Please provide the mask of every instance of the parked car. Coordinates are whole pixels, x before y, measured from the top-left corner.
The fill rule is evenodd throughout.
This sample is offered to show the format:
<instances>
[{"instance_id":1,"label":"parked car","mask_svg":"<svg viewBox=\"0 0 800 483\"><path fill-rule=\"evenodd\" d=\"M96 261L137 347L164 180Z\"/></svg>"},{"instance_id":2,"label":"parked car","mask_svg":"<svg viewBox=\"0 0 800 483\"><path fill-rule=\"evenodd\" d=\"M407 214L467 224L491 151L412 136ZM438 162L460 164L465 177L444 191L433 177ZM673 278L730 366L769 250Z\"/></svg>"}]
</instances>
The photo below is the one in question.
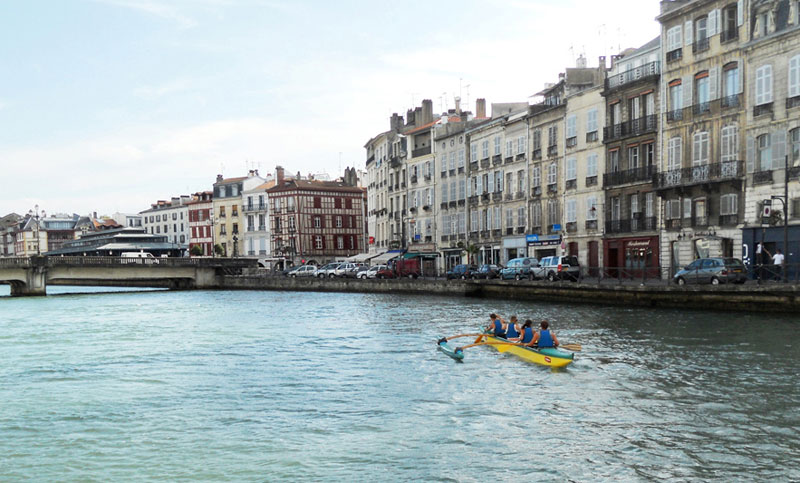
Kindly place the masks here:
<instances>
[{"instance_id":1,"label":"parked car","mask_svg":"<svg viewBox=\"0 0 800 483\"><path fill-rule=\"evenodd\" d=\"M339 266L342 262L333 262L335 263L330 263L323 266L317 269L314 276L321 278L327 277L331 278L336 276L335 271Z\"/></svg>"},{"instance_id":2,"label":"parked car","mask_svg":"<svg viewBox=\"0 0 800 483\"><path fill-rule=\"evenodd\" d=\"M363 264L360 264L352 273L351 271L352 275L348 274L348 278L349 277L351 276L359 279L363 279L367 278L367 271L368 273L371 267L369 267Z\"/></svg>"},{"instance_id":3,"label":"parked car","mask_svg":"<svg viewBox=\"0 0 800 483\"><path fill-rule=\"evenodd\" d=\"M730 282L740 284L746 282L746 271L741 259L717 257L715 258L703 258L695 260L674 275L673 280L679 285L683 285L689 283L701 284L702 283L709 283L715 285Z\"/></svg>"},{"instance_id":4,"label":"parked car","mask_svg":"<svg viewBox=\"0 0 800 483\"><path fill-rule=\"evenodd\" d=\"M396 278L395 271L387 265L384 265L375 272L375 278L382 279Z\"/></svg>"},{"instance_id":5,"label":"parked car","mask_svg":"<svg viewBox=\"0 0 800 483\"><path fill-rule=\"evenodd\" d=\"M333 272L336 277L346 277L348 272L355 269L359 266L357 264L349 262L343 262L336 267Z\"/></svg>"},{"instance_id":6,"label":"parked car","mask_svg":"<svg viewBox=\"0 0 800 483\"><path fill-rule=\"evenodd\" d=\"M577 281L580 277L580 266L576 256L551 256L541 259L540 266L543 272L543 276L550 281L561 280L566 280Z\"/></svg>"},{"instance_id":7,"label":"parked car","mask_svg":"<svg viewBox=\"0 0 800 483\"><path fill-rule=\"evenodd\" d=\"M299 277L311 277L315 276L317 269L316 265L302 265L295 267L288 271L287 276L294 278Z\"/></svg>"},{"instance_id":8,"label":"parked car","mask_svg":"<svg viewBox=\"0 0 800 483\"><path fill-rule=\"evenodd\" d=\"M471 272L471 279L494 279L499 277L499 274L503 267L498 265L492 264L483 264L475 271Z\"/></svg>"},{"instance_id":9,"label":"parked car","mask_svg":"<svg viewBox=\"0 0 800 483\"><path fill-rule=\"evenodd\" d=\"M389 269L387 265L377 265L369 268L366 272L365 278L372 279L377 278L377 273L380 271Z\"/></svg>"},{"instance_id":10,"label":"parked car","mask_svg":"<svg viewBox=\"0 0 800 483\"><path fill-rule=\"evenodd\" d=\"M465 279L470 278L472 272L477 271L477 267L473 265L462 264L454 266L451 270L446 273L446 277L448 280L455 279Z\"/></svg>"},{"instance_id":11,"label":"parked car","mask_svg":"<svg viewBox=\"0 0 800 483\"><path fill-rule=\"evenodd\" d=\"M526 279L532 280L542 278L544 277L544 272L539 263L538 259L534 257L522 257L509 260L505 268L500 271L500 278L504 280L513 279L517 280Z\"/></svg>"}]
</instances>

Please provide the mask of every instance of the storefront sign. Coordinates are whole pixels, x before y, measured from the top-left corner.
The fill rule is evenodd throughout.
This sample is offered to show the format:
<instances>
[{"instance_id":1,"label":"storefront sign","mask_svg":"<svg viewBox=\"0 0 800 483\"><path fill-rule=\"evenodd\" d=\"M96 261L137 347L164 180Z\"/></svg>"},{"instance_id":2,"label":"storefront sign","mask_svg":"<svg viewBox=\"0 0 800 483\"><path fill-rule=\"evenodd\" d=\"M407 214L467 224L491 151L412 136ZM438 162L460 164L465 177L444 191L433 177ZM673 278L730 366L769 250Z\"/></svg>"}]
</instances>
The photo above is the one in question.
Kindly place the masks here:
<instances>
[{"instance_id":1,"label":"storefront sign","mask_svg":"<svg viewBox=\"0 0 800 483\"><path fill-rule=\"evenodd\" d=\"M535 247L557 245L561 244L562 238L560 235L537 235L526 235L526 239L528 247Z\"/></svg>"},{"instance_id":2,"label":"storefront sign","mask_svg":"<svg viewBox=\"0 0 800 483\"><path fill-rule=\"evenodd\" d=\"M641 247L646 248L650 246L650 240L633 240L626 243L628 247Z\"/></svg>"}]
</instances>

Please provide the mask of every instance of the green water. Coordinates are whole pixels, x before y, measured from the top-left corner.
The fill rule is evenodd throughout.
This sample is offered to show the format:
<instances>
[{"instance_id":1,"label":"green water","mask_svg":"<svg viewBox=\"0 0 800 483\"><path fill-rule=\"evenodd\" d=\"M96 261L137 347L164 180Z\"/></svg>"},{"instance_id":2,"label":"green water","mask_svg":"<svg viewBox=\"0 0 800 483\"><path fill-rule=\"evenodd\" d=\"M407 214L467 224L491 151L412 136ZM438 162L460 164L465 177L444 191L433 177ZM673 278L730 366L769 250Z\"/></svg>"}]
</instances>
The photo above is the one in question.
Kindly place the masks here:
<instances>
[{"instance_id":1,"label":"green water","mask_svg":"<svg viewBox=\"0 0 800 483\"><path fill-rule=\"evenodd\" d=\"M800 388L800 338L797 317L612 308L433 297L347 294L248 292L157 292L52 295L45 298L0 298L0 480L285 480L609 481L632 480L800 480ZM436 338L472 330L491 312L550 320L561 341L584 344L571 367L557 372L484 347L469 348L461 364L436 351Z\"/></svg>"}]
</instances>

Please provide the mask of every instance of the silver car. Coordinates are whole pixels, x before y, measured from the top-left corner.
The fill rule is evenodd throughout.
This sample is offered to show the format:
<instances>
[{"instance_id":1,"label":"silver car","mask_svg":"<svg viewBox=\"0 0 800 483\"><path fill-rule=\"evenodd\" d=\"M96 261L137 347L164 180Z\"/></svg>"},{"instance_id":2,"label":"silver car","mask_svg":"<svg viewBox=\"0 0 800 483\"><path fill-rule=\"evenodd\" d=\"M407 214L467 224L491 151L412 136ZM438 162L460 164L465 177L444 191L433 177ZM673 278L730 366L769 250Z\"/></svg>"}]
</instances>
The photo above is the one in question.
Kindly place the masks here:
<instances>
[{"instance_id":1,"label":"silver car","mask_svg":"<svg viewBox=\"0 0 800 483\"><path fill-rule=\"evenodd\" d=\"M330 263L321 267L317 269L314 276L321 278L327 277L332 278L336 276L335 270L341 265L341 262L333 262L335 263Z\"/></svg>"},{"instance_id":2,"label":"silver car","mask_svg":"<svg viewBox=\"0 0 800 483\"><path fill-rule=\"evenodd\" d=\"M303 265L296 267L288 272L287 276L294 278L299 277L314 277L317 270L317 268L315 265Z\"/></svg>"}]
</instances>

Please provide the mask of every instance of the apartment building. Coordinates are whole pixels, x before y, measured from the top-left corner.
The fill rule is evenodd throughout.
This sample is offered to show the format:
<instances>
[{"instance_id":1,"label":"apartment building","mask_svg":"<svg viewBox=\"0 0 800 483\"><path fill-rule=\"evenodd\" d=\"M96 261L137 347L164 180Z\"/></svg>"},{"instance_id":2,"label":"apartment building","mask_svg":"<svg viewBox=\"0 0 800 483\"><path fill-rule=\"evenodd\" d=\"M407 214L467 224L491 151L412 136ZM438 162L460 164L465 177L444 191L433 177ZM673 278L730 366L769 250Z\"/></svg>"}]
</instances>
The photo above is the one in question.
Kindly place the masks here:
<instances>
[{"instance_id":1,"label":"apartment building","mask_svg":"<svg viewBox=\"0 0 800 483\"><path fill-rule=\"evenodd\" d=\"M266 182L255 170L251 170L246 177L225 178L219 174L213 186L213 211L212 222L215 245L219 245L219 250L224 257L239 257L242 253L242 193Z\"/></svg>"},{"instance_id":2,"label":"apartment building","mask_svg":"<svg viewBox=\"0 0 800 483\"><path fill-rule=\"evenodd\" d=\"M242 191L242 205L244 227L243 240L243 255L253 257L266 255L271 253L270 245L271 237L269 230L269 218L267 190L275 185L274 179ZM275 171L280 171L280 178L284 176L282 166L277 166Z\"/></svg>"},{"instance_id":3,"label":"apartment building","mask_svg":"<svg viewBox=\"0 0 800 483\"><path fill-rule=\"evenodd\" d=\"M656 182L656 189L664 205L664 230L661 235L661 262L665 277L695 258L709 256L741 256L745 182L743 132L745 113L742 95L745 76L741 45L746 33L747 13L743 7L744 1L733 2L721 0L683 1L662 2L662 12L658 19L662 28L662 105L665 113L661 130L661 150L666 155Z\"/></svg>"},{"instance_id":4,"label":"apartment building","mask_svg":"<svg viewBox=\"0 0 800 483\"><path fill-rule=\"evenodd\" d=\"M800 2L786 1L750 1L744 15L744 28L734 31L742 36L735 41L741 45L747 82L745 105L746 181L743 234L744 256L749 261L756 263L755 248L762 238L768 252L773 254L778 247L787 255L787 264L799 263L798 244L800 237ZM762 206L764 199L772 202L772 215L767 226L762 229ZM788 227L786 231L789 247L784 246L784 216L788 216ZM781 200L771 198L777 196L783 197L788 194L786 211Z\"/></svg>"},{"instance_id":5,"label":"apartment building","mask_svg":"<svg viewBox=\"0 0 800 483\"><path fill-rule=\"evenodd\" d=\"M150 209L140 212L144 228L147 233L165 235L168 242L178 245L184 253L188 253L190 236L188 210L188 205L193 199L187 195L182 195L178 197L172 197L170 201L160 200L152 204Z\"/></svg>"},{"instance_id":6,"label":"apartment building","mask_svg":"<svg viewBox=\"0 0 800 483\"><path fill-rule=\"evenodd\" d=\"M367 203L369 210L367 215L368 247L368 253L378 254L387 250L391 239L391 226L388 207L389 201L389 172L391 162L400 163L399 159L406 156L406 138L400 135L404 122L404 118L395 112L390 119L390 129L370 139L365 145L367 157L366 163L368 196Z\"/></svg>"},{"instance_id":7,"label":"apartment building","mask_svg":"<svg viewBox=\"0 0 800 483\"><path fill-rule=\"evenodd\" d=\"M605 161L605 172L603 176L605 233L604 240L604 266L609 268L607 274L624 278L640 277L645 269L649 276L659 276L660 243L659 206L654 183L658 171L660 147L658 135L659 130L661 45L661 38L657 37L639 48L628 50L612 58L612 64L607 76L602 94L605 100L605 114L607 122L603 130L603 142L606 146Z\"/></svg>"},{"instance_id":8,"label":"apartment building","mask_svg":"<svg viewBox=\"0 0 800 483\"><path fill-rule=\"evenodd\" d=\"M213 191L205 191L192 194L192 200L187 204L189 231L189 254L193 256L202 256L209 257L214 256L213 229L212 221L213 205Z\"/></svg>"}]
</instances>

